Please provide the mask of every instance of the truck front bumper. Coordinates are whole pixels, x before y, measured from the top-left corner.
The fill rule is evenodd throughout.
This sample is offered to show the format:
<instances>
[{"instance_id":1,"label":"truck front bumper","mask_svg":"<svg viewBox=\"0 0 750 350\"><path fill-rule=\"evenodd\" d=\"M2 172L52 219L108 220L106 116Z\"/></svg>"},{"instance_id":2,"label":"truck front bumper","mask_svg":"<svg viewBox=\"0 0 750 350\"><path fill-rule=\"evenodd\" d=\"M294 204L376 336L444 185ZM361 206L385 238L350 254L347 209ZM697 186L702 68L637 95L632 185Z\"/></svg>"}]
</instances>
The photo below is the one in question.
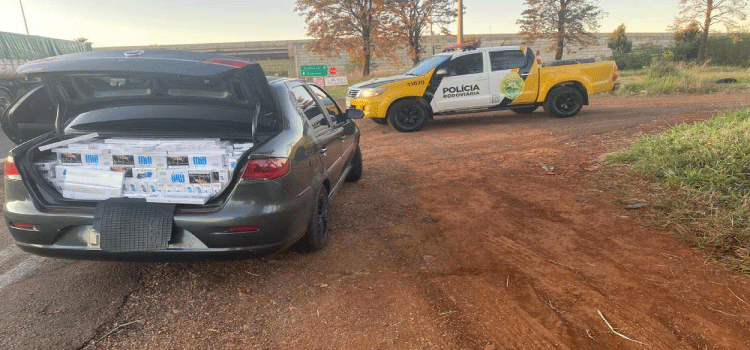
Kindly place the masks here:
<instances>
[{"instance_id":1,"label":"truck front bumper","mask_svg":"<svg viewBox=\"0 0 750 350\"><path fill-rule=\"evenodd\" d=\"M374 102L368 99L355 99L347 98L346 103L347 109L349 108L363 110L365 118L385 118L387 111L387 106L381 108L380 104Z\"/></svg>"}]
</instances>

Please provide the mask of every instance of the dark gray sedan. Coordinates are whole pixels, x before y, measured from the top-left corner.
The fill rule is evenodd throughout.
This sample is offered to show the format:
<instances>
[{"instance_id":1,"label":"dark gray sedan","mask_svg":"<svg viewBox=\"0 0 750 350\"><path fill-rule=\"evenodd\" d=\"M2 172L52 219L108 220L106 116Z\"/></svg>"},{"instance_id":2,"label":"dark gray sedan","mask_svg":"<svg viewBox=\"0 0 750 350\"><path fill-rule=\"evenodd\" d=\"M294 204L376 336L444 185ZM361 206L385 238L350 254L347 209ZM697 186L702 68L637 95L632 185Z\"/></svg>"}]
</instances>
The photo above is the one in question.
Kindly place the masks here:
<instances>
[{"instance_id":1,"label":"dark gray sedan","mask_svg":"<svg viewBox=\"0 0 750 350\"><path fill-rule=\"evenodd\" d=\"M4 215L11 234L21 249L39 255L76 259L119 260L173 260L247 256L278 252L295 245L303 251L317 251L326 244L329 230L329 200L346 181L358 181L362 171L362 161L359 145L360 131L352 120L363 117L361 110L343 111L323 89L299 80L265 77L260 65L217 54L148 49L144 50L93 52L68 55L27 63L18 71L43 82L16 101L2 116L2 127L7 136L19 145L11 151L5 165L5 194ZM108 138L181 139L214 138L252 146L238 158L225 188L202 204L174 204L152 203L140 198L113 198L102 200L78 200L65 197L40 174L38 161L50 152L45 146L84 135Z\"/></svg>"}]
</instances>

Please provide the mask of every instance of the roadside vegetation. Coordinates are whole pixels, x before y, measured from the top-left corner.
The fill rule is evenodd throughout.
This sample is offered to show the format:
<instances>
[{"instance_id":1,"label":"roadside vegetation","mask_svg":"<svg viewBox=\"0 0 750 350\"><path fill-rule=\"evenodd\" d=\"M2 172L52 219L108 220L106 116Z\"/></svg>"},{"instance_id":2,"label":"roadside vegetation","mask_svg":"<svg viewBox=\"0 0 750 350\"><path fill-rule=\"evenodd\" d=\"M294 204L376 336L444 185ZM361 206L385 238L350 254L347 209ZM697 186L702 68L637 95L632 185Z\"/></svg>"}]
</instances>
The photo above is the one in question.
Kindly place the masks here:
<instances>
[{"instance_id":1,"label":"roadside vegetation","mask_svg":"<svg viewBox=\"0 0 750 350\"><path fill-rule=\"evenodd\" d=\"M686 64L680 65L672 63L661 62L641 69L621 71L619 81L623 86L613 94L616 95L644 95L667 94L693 94L750 92L750 69L740 67L722 66L701 66L693 64Z\"/></svg>"},{"instance_id":2,"label":"roadside vegetation","mask_svg":"<svg viewBox=\"0 0 750 350\"><path fill-rule=\"evenodd\" d=\"M725 113L705 121L677 126L662 134L643 138L630 147L607 155L606 162L614 164L623 164L653 183L664 186L654 198L659 198L652 204L664 214L657 216L657 223L672 229L675 234L711 256L728 261L732 267L750 273L750 156L750 109Z\"/></svg>"}]
</instances>

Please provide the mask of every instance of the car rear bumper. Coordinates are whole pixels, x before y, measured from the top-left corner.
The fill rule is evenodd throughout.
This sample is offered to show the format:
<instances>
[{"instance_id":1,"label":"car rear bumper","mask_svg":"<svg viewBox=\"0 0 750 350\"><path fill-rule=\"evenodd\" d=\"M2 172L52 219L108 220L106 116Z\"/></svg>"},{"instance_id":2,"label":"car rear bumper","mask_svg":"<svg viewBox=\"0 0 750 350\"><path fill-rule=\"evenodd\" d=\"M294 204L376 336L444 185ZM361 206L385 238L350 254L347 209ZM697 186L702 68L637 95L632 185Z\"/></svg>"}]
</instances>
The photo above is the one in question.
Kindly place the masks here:
<instances>
[{"instance_id":1,"label":"car rear bumper","mask_svg":"<svg viewBox=\"0 0 750 350\"><path fill-rule=\"evenodd\" d=\"M234 191L234 198L252 198L248 192L257 192L254 200L239 201L230 199L222 208L215 212L195 214L175 214L172 233L168 248L163 250L116 253L100 250L90 239L94 217L93 213L43 212L32 203L21 181L6 181L5 218L12 236L21 249L38 255L74 259L145 261L182 260L242 257L276 253L289 247L304 234L309 220L315 192L312 187L298 195L292 195L279 185L268 182L262 186L273 195L257 197L258 187L240 184ZM258 229L242 232L230 232L229 227L254 226ZM11 222L34 225L33 229L14 227Z\"/></svg>"}]
</instances>

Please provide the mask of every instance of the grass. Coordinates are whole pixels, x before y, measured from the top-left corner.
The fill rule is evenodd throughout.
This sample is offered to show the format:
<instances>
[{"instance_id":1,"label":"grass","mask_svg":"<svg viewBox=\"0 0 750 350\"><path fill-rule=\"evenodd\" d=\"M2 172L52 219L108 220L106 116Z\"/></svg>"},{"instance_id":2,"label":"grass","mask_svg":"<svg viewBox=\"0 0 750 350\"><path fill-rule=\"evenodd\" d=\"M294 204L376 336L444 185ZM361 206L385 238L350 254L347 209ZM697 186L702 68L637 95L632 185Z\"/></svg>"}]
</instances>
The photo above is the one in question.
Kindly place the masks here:
<instances>
[{"instance_id":1,"label":"grass","mask_svg":"<svg viewBox=\"0 0 750 350\"><path fill-rule=\"evenodd\" d=\"M734 93L750 92L750 70L737 67L676 65L666 64L655 64L654 66L637 70L627 70L621 71L619 81L624 85L614 95L648 95L681 94ZM738 83L726 84L719 84L715 82L726 77L736 79Z\"/></svg>"},{"instance_id":2,"label":"grass","mask_svg":"<svg viewBox=\"0 0 750 350\"><path fill-rule=\"evenodd\" d=\"M677 126L662 134L643 138L629 148L609 154L605 159L610 163L626 164L650 181L666 185L664 196L655 206L664 210L664 216L658 220L663 224L672 228L675 233L709 255L726 259L733 267L750 273L750 109L722 114L706 121Z\"/></svg>"}]
</instances>

